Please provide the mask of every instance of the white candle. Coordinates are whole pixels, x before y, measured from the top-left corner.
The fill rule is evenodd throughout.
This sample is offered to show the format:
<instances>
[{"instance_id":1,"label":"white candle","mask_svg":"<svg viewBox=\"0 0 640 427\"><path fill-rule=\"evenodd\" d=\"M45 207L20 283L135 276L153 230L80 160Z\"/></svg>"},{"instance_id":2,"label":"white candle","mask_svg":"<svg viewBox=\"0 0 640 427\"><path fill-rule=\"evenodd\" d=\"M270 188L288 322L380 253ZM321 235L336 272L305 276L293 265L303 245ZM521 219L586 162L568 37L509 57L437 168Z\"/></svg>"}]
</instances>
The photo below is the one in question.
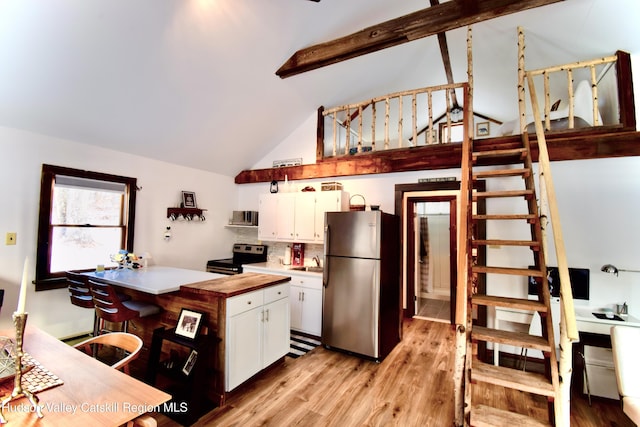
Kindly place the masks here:
<instances>
[{"instance_id":1,"label":"white candle","mask_svg":"<svg viewBox=\"0 0 640 427\"><path fill-rule=\"evenodd\" d=\"M26 301L27 284L28 268L28 256L25 260L22 278L18 302L17 313L21 314L25 313Z\"/></svg>"}]
</instances>

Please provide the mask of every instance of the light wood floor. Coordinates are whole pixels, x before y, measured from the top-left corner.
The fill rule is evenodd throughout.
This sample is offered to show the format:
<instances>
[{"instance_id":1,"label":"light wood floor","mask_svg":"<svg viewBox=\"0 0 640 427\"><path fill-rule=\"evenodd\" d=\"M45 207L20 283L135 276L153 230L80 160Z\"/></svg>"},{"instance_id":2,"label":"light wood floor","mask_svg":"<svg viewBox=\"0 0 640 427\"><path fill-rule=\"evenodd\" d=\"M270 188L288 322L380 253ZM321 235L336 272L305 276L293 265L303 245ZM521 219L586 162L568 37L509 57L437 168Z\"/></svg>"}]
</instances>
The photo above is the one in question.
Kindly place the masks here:
<instances>
[{"instance_id":1,"label":"light wood floor","mask_svg":"<svg viewBox=\"0 0 640 427\"><path fill-rule=\"evenodd\" d=\"M228 399L228 404L203 416L194 426L402 426L453 426L453 332L450 325L422 320L407 319L404 324L404 339L382 363L375 363L319 347L302 357L295 359L288 359L258 377ZM571 426L576 427L633 426L615 402L595 399L591 408L583 397L575 397L572 401ZM527 394L516 391L506 392L500 388L476 387L473 399L489 401L503 407L546 419L546 399L533 399ZM159 427L174 427L180 425L161 415L157 415Z\"/></svg>"}]
</instances>

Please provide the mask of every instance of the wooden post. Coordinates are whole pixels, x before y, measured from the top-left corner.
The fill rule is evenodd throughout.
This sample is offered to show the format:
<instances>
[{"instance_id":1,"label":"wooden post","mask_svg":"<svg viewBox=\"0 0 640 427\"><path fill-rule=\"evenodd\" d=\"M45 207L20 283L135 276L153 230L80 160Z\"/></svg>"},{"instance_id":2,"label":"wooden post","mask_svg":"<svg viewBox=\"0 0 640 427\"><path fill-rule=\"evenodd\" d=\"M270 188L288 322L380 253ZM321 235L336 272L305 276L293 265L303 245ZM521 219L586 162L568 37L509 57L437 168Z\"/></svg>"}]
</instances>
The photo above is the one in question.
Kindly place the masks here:
<instances>
[{"instance_id":1,"label":"wooden post","mask_svg":"<svg viewBox=\"0 0 640 427\"><path fill-rule=\"evenodd\" d=\"M467 333L464 325L458 324L456 326L455 345L455 360L454 364L455 368L454 373L454 409L455 407L454 420L455 426L460 427L465 425L465 410L467 405L464 391L466 364Z\"/></svg>"}]
</instances>

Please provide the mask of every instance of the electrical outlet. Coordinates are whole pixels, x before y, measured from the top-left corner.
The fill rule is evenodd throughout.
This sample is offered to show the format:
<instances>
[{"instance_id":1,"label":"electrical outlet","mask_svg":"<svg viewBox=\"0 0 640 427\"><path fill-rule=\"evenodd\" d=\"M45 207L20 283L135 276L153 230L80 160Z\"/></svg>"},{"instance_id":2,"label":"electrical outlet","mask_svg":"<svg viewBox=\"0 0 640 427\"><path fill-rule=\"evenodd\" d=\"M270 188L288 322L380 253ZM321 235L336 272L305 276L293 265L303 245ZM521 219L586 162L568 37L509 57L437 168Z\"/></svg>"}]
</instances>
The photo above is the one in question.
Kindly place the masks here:
<instances>
[{"instance_id":1,"label":"electrical outlet","mask_svg":"<svg viewBox=\"0 0 640 427\"><path fill-rule=\"evenodd\" d=\"M5 244L8 245L16 245L17 237L17 233L15 232L7 232L6 235L6 240Z\"/></svg>"}]
</instances>

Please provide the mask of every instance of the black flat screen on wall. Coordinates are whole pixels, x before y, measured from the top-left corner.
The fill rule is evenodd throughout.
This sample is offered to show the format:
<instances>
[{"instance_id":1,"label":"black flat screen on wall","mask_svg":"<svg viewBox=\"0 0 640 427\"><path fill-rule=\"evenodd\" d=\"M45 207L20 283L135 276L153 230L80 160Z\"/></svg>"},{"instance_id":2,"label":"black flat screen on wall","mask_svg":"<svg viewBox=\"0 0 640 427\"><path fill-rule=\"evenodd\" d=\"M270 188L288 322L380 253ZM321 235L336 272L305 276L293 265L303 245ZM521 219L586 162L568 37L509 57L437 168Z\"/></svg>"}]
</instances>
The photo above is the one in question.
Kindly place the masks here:
<instances>
[{"instance_id":1,"label":"black flat screen on wall","mask_svg":"<svg viewBox=\"0 0 640 427\"><path fill-rule=\"evenodd\" d=\"M573 297L574 299L589 300L589 284L590 270L582 268L569 268L569 273ZM560 279L557 267L547 267L548 277L550 292L552 297L559 297L560 287ZM528 281L528 295L538 295L538 277L529 276ZM534 269L533 265L528 268Z\"/></svg>"}]
</instances>

